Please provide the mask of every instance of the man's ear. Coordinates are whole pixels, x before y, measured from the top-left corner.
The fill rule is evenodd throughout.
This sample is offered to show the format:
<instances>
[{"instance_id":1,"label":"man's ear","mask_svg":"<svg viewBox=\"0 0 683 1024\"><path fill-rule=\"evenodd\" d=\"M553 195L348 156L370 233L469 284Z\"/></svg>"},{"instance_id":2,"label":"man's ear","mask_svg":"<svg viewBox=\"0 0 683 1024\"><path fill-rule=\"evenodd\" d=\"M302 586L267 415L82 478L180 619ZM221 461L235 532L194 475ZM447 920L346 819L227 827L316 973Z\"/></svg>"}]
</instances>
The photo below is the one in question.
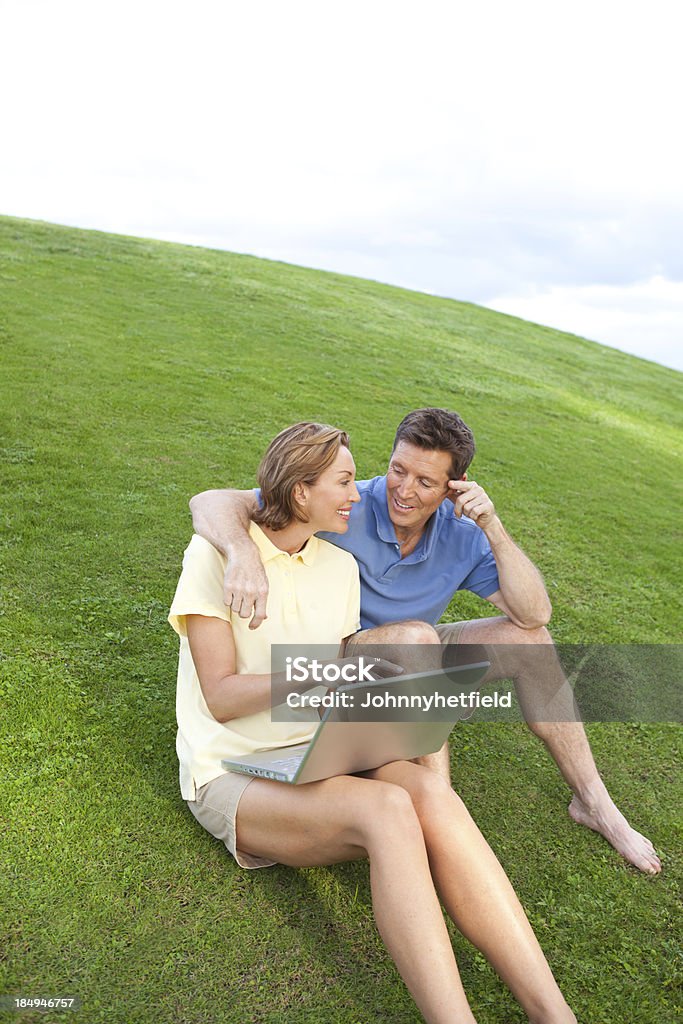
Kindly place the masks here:
<instances>
[{"instance_id":1,"label":"man's ear","mask_svg":"<svg viewBox=\"0 0 683 1024\"><path fill-rule=\"evenodd\" d=\"M447 484L447 493L446 497L450 500L455 501L456 499L454 495L456 492L449 486L450 482L457 478L450 478ZM458 480L467 481L467 473L465 471Z\"/></svg>"}]
</instances>

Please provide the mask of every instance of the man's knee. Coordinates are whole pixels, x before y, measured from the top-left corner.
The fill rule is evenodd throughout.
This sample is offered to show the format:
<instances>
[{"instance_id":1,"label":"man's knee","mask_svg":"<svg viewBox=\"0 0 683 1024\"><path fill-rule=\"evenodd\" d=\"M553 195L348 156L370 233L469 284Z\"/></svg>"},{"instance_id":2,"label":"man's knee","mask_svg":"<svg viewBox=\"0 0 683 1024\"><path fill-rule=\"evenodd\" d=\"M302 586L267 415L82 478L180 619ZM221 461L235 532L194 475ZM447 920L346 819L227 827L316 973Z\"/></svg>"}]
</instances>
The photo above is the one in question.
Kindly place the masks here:
<instances>
[{"instance_id":1,"label":"man's knee","mask_svg":"<svg viewBox=\"0 0 683 1024\"><path fill-rule=\"evenodd\" d=\"M347 653L354 647L371 646L375 644L387 645L440 644L440 639L434 627L427 623L419 620L404 620L360 631L350 638L346 646Z\"/></svg>"},{"instance_id":2,"label":"man's knee","mask_svg":"<svg viewBox=\"0 0 683 1024\"><path fill-rule=\"evenodd\" d=\"M418 620L407 620L407 621L396 623L391 625L395 631L395 636L392 637L392 642L404 644L440 644L440 639L436 631L433 626L425 622Z\"/></svg>"},{"instance_id":3,"label":"man's knee","mask_svg":"<svg viewBox=\"0 0 683 1024\"><path fill-rule=\"evenodd\" d=\"M529 629L523 628L511 623L512 629L515 631L513 635L517 638L515 642L530 644L539 644L552 645L553 641L552 637L546 626L542 626Z\"/></svg>"},{"instance_id":4,"label":"man's knee","mask_svg":"<svg viewBox=\"0 0 683 1024\"><path fill-rule=\"evenodd\" d=\"M502 619L497 630L496 642L502 644L524 644L528 645L553 644L553 640L547 627L543 626L528 628L519 626L510 620ZM466 632L462 639L467 643Z\"/></svg>"}]
</instances>

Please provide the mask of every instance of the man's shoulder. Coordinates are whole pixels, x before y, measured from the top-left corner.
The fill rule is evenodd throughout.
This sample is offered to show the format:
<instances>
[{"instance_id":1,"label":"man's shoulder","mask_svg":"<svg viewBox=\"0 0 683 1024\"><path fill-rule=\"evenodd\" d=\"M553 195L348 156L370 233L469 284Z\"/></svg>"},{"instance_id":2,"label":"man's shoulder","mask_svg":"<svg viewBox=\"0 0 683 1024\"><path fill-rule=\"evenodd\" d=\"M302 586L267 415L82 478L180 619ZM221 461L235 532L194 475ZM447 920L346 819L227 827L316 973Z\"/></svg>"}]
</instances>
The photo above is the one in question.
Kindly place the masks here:
<instances>
[{"instance_id":1,"label":"man's shoulder","mask_svg":"<svg viewBox=\"0 0 683 1024\"><path fill-rule=\"evenodd\" d=\"M452 503L447 498L439 508L437 514L438 531L439 541L447 543L458 543L473 546L482 544L486 537L475 522L464 515L457 517Z\"/></svg>"},{"instance_id":2,"label":"man's shoulder","mask_svg":"<svg viewBox=\"0 0 683 1024\"><path fill-rule=\"evenodd\" d=\"M360 480L356 481L356 485L361 497L366 496L370 497L374 496L375 492L385 479L384 475L380 475L372 478Z\"/></svg>"},{"instance_id":3,"label":"man's shoulder","mask_svg":"<svg viewBox=\"0 0 683 1024\"><path fill-rule=\"evenodd\" d=\"M455 509L453 504L449 499L445 499L439 507L437 514L441 523L443 523L447 529L453 529L457 530L474 528L475 530L479 530L475 522L464 515L458 517L455 513Z\"/></svg>"},{"instance_id":4,"label":"man's shoulder","mask_svg":"<svg viewBox=\"0 0 683 1024\"><path fill-rule=\"evenodd\" d=\"M361 502L352 506L350 521L351 526L353 522L374 521L378 511L385 508L386 502L386 494L385 483L386 479L383 475L355 482L361 498Z\"/></svg>"}]
</instances>

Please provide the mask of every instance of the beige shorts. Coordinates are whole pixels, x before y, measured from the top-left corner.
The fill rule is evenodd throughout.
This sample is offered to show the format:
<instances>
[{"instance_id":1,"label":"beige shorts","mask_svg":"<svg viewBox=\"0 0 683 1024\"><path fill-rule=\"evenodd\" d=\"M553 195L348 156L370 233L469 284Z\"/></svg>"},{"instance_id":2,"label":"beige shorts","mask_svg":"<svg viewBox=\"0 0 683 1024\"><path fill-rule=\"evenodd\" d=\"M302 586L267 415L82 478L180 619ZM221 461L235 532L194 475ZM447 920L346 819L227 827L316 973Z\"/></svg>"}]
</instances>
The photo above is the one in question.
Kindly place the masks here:
<instances>
[{"instance_id":1,"label":"beige shorts","mask_svg":"<svg viewBox=\"0 0 683 1024\"><path fill-rule=\"evenodd\" d=\"M443 645L453 645L458 643L463 629L467 621L459 621L457 622L450 622L437 624L434 628L439 636L440 640Z\"/></svg>"},{"instance_id":2,"label":"beige shorts","mask_svg":"<svg viewBox=\"0 0 683 1024\"><path fill-rule=\"evenodd\" d=\"M200 824L214 837L221 840L240 866L249 869L271 866L277 862L251 855L239 850L237 843L236 818L239 801L245 789L254 781L253 777L235 772L225 772L197 790L195 801L187 801L189 809Z\"/></svg>"}]
</instances>

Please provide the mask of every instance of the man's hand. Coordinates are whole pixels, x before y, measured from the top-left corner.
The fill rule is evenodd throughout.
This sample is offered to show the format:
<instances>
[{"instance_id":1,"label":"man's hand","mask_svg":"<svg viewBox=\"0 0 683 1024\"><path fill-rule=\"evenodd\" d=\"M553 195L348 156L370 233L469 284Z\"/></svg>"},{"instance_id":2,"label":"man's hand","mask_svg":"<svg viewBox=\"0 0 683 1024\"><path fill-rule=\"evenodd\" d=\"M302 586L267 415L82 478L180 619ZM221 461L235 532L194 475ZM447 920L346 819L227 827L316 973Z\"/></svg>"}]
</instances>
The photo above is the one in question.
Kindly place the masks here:
<instances>
[{"instance_id":1,"label":"man's hand","mask_svg":"<svg viewBox=\"0 0 683 1024\"><path fill-rule=\"evenodd\" d=\"M497 518L494 505L490 498L483 488L474 481L461 479L448 481L449 492L448 496L454 505L456 517L460 518L463 513L477 524L484 531L495 522Z\"/></svg>"},{"instance_id":2,"label":"man's hand","mask_svg":"<svg viewBox=\"0 0 683 1024\"><path fill-rule=\"evenodd\" d=\"M249 626L251 630L257 629L267 617L267 601L269 586L265 570L257 549L253 546L240 549L237 554L233 548L233 554L229 559L224 578L224 599L226 606L242 618L249 618L253 614Z\"/></svg>"},{"instance_id":3,"label":"man's hand","mask_svg":"<svg viewBox=\"0 0 683 1024\"><path fill-rule=\"evenodd\" d=\"M249 535L251 515L258 505L255 495L252 491L212 490L194 496L190 502L195 532L202 536L229 559L224 579L224 599L226 606L242 618L249 618L253 614L249 629L257 629L266 617L266 604L268 593L268 580L257 548Z\"/></svg>"}]
</instances>

